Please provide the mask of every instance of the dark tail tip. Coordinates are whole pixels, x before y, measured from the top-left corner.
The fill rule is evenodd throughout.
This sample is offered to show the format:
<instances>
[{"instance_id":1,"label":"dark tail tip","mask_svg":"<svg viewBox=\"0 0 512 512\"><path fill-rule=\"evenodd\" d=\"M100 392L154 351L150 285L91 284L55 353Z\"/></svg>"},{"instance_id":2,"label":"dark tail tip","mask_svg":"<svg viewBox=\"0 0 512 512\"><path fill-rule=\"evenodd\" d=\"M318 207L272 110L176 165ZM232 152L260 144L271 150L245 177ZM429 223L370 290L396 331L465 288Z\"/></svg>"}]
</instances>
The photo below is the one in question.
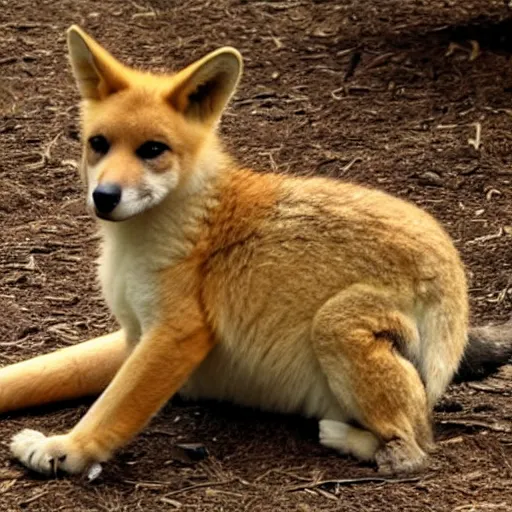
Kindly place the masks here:
<instances>
[{"instance_id":1,"label":"dark tail tip","mask_svg":"<svg viewBox=\"0 0 512 512\"><path fill-rule=\"evenodd\" d=\"M454 378L454 382L461 382L473 380L480 380L494 373L503 365L512 362L512 320L504 324L472 328L469 330L469 338L464 355L457 372Z\"/></svg>"}]
</instances>

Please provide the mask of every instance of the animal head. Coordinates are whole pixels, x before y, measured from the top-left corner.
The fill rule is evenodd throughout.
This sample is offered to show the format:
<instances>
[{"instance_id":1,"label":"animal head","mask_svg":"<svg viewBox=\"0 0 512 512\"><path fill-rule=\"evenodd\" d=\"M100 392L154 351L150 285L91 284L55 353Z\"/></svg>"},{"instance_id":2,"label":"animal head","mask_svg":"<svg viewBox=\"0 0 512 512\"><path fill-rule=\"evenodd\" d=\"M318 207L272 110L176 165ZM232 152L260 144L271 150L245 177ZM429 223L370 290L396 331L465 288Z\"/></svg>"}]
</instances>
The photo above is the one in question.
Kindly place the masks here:
<instances>
[{"instance_id":1,"label":"animal head","mask_svg":"<svg viewBox=\"0 0 512 512\"><path fill-rule=\"evenodd\" d=\"M140 71L126 66L113 57L98 43L77 26L72 26L68 31L68 46L71 64L82 100L82 129L83 151L81 172L87 188L87 202L99 218L114 221L122 221L139 214L157 205L170 195L185 191L189 193L217 168L222 157L215 133L218 122L224 109L235 90L242 71L242 60L238 51L229 47L220 48L175 74L159 75Z\"/></svg>"}]
</instances>

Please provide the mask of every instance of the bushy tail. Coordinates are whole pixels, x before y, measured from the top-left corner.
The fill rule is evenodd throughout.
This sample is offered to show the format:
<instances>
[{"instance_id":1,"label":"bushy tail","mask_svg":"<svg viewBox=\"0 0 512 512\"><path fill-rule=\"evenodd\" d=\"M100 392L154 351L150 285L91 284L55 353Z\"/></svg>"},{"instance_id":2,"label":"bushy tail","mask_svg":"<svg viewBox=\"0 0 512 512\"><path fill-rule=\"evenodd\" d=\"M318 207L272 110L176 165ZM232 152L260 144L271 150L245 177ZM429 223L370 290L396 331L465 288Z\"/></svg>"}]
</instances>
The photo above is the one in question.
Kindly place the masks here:
<instances>
[{"instance_id":1,"label":"bushy tail","mask_svg":"<svg viewBox=\"0 0 512 512\"><path fill-rule=\"evenodd\" d=\"M471 328L469 332L469 340L464 355L457 372L454 378L454 382L461 382L473 380L480 380L488 376L497 371L499 367L512 361L512 319L505 324Z\"/></svg>"}]
</instances>

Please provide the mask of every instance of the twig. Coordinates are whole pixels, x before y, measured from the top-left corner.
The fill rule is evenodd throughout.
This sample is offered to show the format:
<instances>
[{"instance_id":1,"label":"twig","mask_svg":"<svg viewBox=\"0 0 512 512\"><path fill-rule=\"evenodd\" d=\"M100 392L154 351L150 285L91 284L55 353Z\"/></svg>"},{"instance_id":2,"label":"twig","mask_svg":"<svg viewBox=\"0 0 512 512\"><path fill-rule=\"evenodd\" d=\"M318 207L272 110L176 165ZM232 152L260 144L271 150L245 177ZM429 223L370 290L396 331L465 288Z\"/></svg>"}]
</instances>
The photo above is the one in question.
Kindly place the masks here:
<instances>
[{"instance_id":1,"label":"twig","mask_svg":"<svg viewBox=\"0 0 512 512\"><path fill-rule=\"evenodd\" d=\"M21 23L9 22L11 23L7 23L0 25L0 29L5 28L11 28L19 30L28 30L37 28L48 27L52 26L48 23L31 23L27 22Z\"/></svg>"},{"instance_id":2,"label":"twig","mask_svg":"<svg viewBox=\"0 0 512 512\"><path fill-rule=\"evenodd\" d=\"M18 340L7 342L0 342L0 347L6 347L18 345L20 344L20 340L18 338Z\"/></svg>"},{"instance_id":3,"label":"twig","mask_svg":"<svg viewBox=\"0 0 512 512\"><path fill-rule=\"evenodd\" d=\"M469 59L470 62L475 60L480 54L480 46L478 41L476 40L470 40L471 47L471 51Z\"/></svg>"},{"instance_id":4,"label":"twig","mask_svg":"<svg viewBox=\"0 0 512 512\"><path fill-rule=\"evenodd\" d=\"M468 140L468 144L474 147L476 151L480 149L479 148L481 143L481 125L478 121L472 125L475 127L476 131L475 138L469 138Z\"/></svg>"},{"instance_id":5,"label":"twig","mask_svg":"<svg viewBox=\"0 0 512 512\"><path fill-rule=\"evenodd\" d=\"M340 57L348 54L352 52L357 48L353 47L351 48L349 48L341 50L337 52L336 53L336 57Z\"/></svg>"},{"instance_id":6,"label":"twig","mask_svg":"<svg viewBox=\"0 0 512 512\"><path fill-rule=\"evenodd\" d=\"M303 2L290 2L292 1L276 2L261 1L257 2L253 2L252 5L255 6L260 6L275 10L279 10L279 11L297 7L306 4Z\"/></svg>"},{"instance_id":7,"label":"twig","mask_svg":"<svg viewBox=\"0 0 512 512\"><path fill-rule=\"evenodd\" d=\"M0 65L6 65L16 63L18 59L17 57L5 57L7 58L0 59Z\"/></svg>"},{"instance_id":8,"label":"twig","mask_svg":"<svg viewBox=\"0 0 512 512\"><path fill-rule=\"evenodd\" d=\"M183 507L183 505L182 503L177 501L178 500L174 500L167 498L164 497L160 498L161 503L162 502L173 506L174 508L179 509Z\"/></svg>"},{"instance_id":9,"label":"twig","mask_svg":"<svg viewBox=\"0 0 512 512\"><path fill-rule=\"evenodd\" d=\"M503 502L494 504L492 503L483 503L479 502L476 504L471 504L461 505L453 508L451 512L479 512L485 509L490 510L495 509L508 510L508 502Z\"/></svg>"},{"instance_id":10,"label":"twig","mask_svg":"<svg viewBox=\"0 0 512 512\"><path fill-rule=\"evenodd\" d=\"M289 471L286 471L281 468L271 468L260 475L253 480L253 485L259 482L271 474L275 473L287 476L295 479L300 481L311 482L311 476L307 477L300 476L293 473ZM296 468L290 468L290 470L300 470L305 468L305 464Z\"/></svg>"},{"instance_id":11,"label":"twig","mask_svg":"<svg viewBox=\"0 0 512 512\"><path fill-rule=\"evenodd\" d=\"M466 126L466 124L461 125L457 124L450 124L442 125L444 124L440 124L436 126L436 129L443 130L448 130L457 128L461 126Z\"/></svg>"},{"instance_id":12,"label":"twig","mask_svg":"<svg viewBox=\"0 0 512 512\"><path fill-rule=\"evenodd\" d=\"M345 173L346 172L356 163L361 161L363 160L359 157L355 157L347 164L341 169L341 173Z\"/></svg>"},{"instance_id":13,"label":"twig","mask_svg":"<svg viewBox=\"0 0 512 512\"><path fill-rule=\"evenodd\" d=\"M394 52L387 52L376 57L369 63L365 66L365 69L368 70L382 65L386 63L394 54Z\"/></svg>"},{"instance_id":14,"label":"twig","mask_svg":"<svg viewBox=\"0 0 512 512\"><path fill-rule=\"evenodd\" d=\"M62 134L62 132L59 132L47 145L44 150L43 155L44 158L46 163L50 161L51 159L51 150L53 146L58 140Z\"/></svg>"},{"instance_id":15,"label":"twig","mask_svg":"<svg viewBox=\"0 0 512 512\"><path fill-rule=\"evenodd\" d=\"M268 151L270 152L265 152L259 153L263 156L268 156L272 170L272 171L277 173L279 170L277 165L273 157L272 152Z\"/></svg>"},{"instance_id":16,"label":"twig","mask_svg":"<svg viewBox=\"0 0 512 512\"><path fill-rule=\"evenodd\" d=\"M222 494L228 496L241 497L239 498L243 497L243 494L230 491L227 491L219 489L207 489L205 494L212 496Z\"/></svg>"},{"instance_id":17,"label":"twig","mask_svg":"<svg viewBox=\"0 0 512 512\"><path fill-rule=\"evenodd\" d=\"M134 485L138 488L159 489L163 487L169 486L172 485L172 482L158 481L141 481L125 479L121 481L130 485Z\"/></svg>"},{"instance_id":18,"label":"twig","mask_svg":"<svg viewBox=\"0 0 512 512\"><path fill-rule=\"evenodd\" d=\"M9 481L3 481L0 487L0 494L4 494L5 493L15 485L18 481L18 479L16 478Z\"/></svg>"},{"instance_id":19,"label":"twig","mask_svg":"<svg viewBox=\"0 0 512 512\"><path fill-rule=\"evenodd\" d=\"M502 395L508 391L505 387L494 387L479 383L475 382L470 382L466 384L466 385L472 389L476 389L475 390L489 393L493 393Z\"/></svg>"},{"instance_id":20,"label":"twig","mask_svg":"<svg viewBox=\"0 0 512 512\"><path fill-rule=\"evenodd\" d=\"M331 91L331 95L333 99L338 100L338 101L343 99L344 96L340 96L342 95L338 94L345 91L345 87L343 86Z\"/></svg>"},{"instance_id":21,"label":"twig","mask_svg":"<svg viewBox=\"0 0 512 512\"><path fill-rule=\"evenodd\" d=\"M284 45L281 40L281 39L271 34L271 36L270 36L272 40L276 46L277 51L278 50L282 49Z\"/></svg>"},{"instance_id":22,"label":"twig","mask_svg":"<svg viewBox=\"0 0 512 512\"><path fill-rule=\"evenodd\" d=\"M25 500L19 502L18 504L20 507L24 507L27 505L36 501L42 497L50 493L48 492L50 491L43 491Z\"/></svg>"},{"instance_id":23,"label":"twig","mask_svg":"<svg viewBox=\"0 0 512 512\"><path fill-rule=\"evenodd\" d=\"M470 40L471 50L465 47L458 43L452 42L449 45L448 49L445 54L446 57L450 56L455 53L456 50L459 50L469 54L468 59L471 62L475 60L480 54L480 46L477 40Z\"/></svg>"},{"instance_id":24,"label":"twig","mask_svg":"<svg viewBox=\"0 0 512 512\"><path fill-rule=\"evenodd\" d=\"M510 278L505 287L505 288L500 291L498 295L495 299L488 299L488 302L499 304L500 304L504 301L508 294L512 284Z\"/></svg>"},{"instance_id":25,"label":"twig","mask_svg":"<svg viewBox=\"0 0 512 512\"><path fill-rule=\"evenodd\" d=\"M468 241L467 240L466 245L470 245L475 243L484 242L493 239L500 238L503 234L503 228L500 227L499 231L495 234L482 236Z\"/></svg>"},{"instance_id":26,"label":"twig","mask_svg":"<svg viewBox=\"0 0 512 512\"><path fill-rule=\"evenodd\" d=\"M503 113L504 113L509 116L512 117L512 109L503 108L499 108L495 109L491 107L483 107L483 109L491 112L496 114Z\"/></svg>"},{"instance_id":27,"label":"twig","mask_svg":"<svg viewBox=\"0 0 512 512\"><path fill-rule=\"evenodd\" d=\"M490 423L478 420L457 420L444 420L440 421L441 425L466 427L484 429L496 432L511 432L511 427L505 424L500 423L496 422L494 423Z\"/></svg>"},{"instance_id":28,"label":"twig","mask_svg":"<svg viewBox=\"0 0 512 512\"><path fill-rule=\"evenodd\" d=\"M196 484L179 489L168 493L163 496L164 498L168 498L168 497L177 495L190 490L207 487L223 485L229 484L237 481L237 479L229 479L231 480L226 480L214 482L207 482Z\"/></svg>"},{"instance_id":29,"label":"twig","mask_svg":"<svg viewBox=\"0 0 512 512\"><path fill-rule=\"evenodd\" d=\"M370 483L400 483L417 482L422 478L418 477L415 477L399 479L392 479L381 477L361 477L363 478L344 479L322 480L305 484L300 484L286 488L284 492L293 492L299 490L311 489L325 485L339 485L339 486Z\"/></svg>"},{"instance_id":30,"label":"twig","mask_svg":"<svg viewBox=\"0 0 512 512\"><path fill-rule=\"evenodd\" d=\"M338 501L338 497L335 495L329 492L319 488L318 488L314 490L321 495L326 498L334 501Z\"/></svg>"},{"instance_id":31,"label":"twig","mask_svg":"<svg viewBox=\"0 0 512 512\"><path fill-rule=\"evenodd\" d=\"M148 11L150 12L146 12L136 13L132 15L132 19L143 18L147 18L152 17L152 18L156 17L156 12L154 11Z\"/></svg>"}]
</instances>

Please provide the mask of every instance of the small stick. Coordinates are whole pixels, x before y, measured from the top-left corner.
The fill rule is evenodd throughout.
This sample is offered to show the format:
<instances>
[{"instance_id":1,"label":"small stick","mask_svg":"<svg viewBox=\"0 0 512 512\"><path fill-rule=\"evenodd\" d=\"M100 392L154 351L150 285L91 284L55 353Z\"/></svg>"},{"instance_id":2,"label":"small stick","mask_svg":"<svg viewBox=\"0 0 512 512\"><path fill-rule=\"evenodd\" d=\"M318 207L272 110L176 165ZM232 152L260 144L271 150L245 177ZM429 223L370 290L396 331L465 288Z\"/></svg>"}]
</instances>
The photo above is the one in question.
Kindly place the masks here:
<instances>
[{"instance_id":1,"label":"small stick","mask_svg":"<svg viewBox=\"0 0 512 512\"><path fill-rule=\"evenodd\" d=\"M472 389L488 393L493 393L503 395L507 391L505 387L491 387L486 385L473 382L468 382L470 383L465 384ZM498 300L495 301L498 302Z\"/></svg>"},{"instance_id":2,"label":"small stick","mask_svg":"<svg viewBox=\"0 0 512 512\"><path fill-rule=\"evenodd\" d=\"M500 227L498 232L496 234L486 235L470 240L466 242L466 245L474 244L475 243L484 242L493 239L500 238L503 234L503 228Z\"/></svg>"},{"instance_id":3,"label":"small stick","mask_svg":"<svg viewBox=\"0 0 512 512\"><path fill-rule=\"evenodd\" d=\"M214 486L224 485L232 483L237 481L237 479L229 479L231 480L226 480L214 482L207 482L196 484L179 489L175 491L170 492L164 495L164 498L166 498L194 489L207 487Z\"/></svg>"},{"instance_id":4,"label":"small stick","mask_svg":"<svg viewBox=\"0 0 512 512\"><path fill-rule=\"evenodd\" d=\"M469 138L468 140L468 144L474 147L476 151L480 149L479 148L481 143L481 123L477 122L473 124L476 130L475 138Z\"/></svg>"},{"instance_id":5,"label":"small stick","mask_svg":"<svg viewBox=\"0 0 512 512\"><path fill-rule=\"evenodd\" d=\"M6 58L0 59L0 65L6 65L16 63L18 59L17 57L8 57Z\"/></svg>"},{"instance_id":6,"label":"small stick","mask_svg":"<svg viewBox=\"0 0 512 512\"><path fill-rule=\"evenodd\" d=\"M62 132L59 132L46 146L43 155L44 160L45 158L45 162L49 162L51 159L51 150L53 146L58 140L62 134Z\"/></svg>"},{"instance_id":7,"label":"small stick","mask_svg":"<svg viewBox=\"0 0 512 512\"><path fill-rule=\"evenodd\" d=\"M475 428L479 428L489 430L496 432L510 432L511 428L507 425L496 422L497 423L488 423L483 421L475 420L443 420L439 422L444 425L451 426L457 426Z\"/></svg>"},{"instance_id":8,"label":"small stick","mask_svg":"<svg viewBox=\"0 0 512 512\"><path fill-rule=\"evenodd\" d=\"M329 484L344 485L348 485L370 483L397 483L418 482L421 477L415 477L400 479L392 479L381 477L361 477L363 478L325 480L321 480L317 482L312 482L305 484L301 484L289 487L284 490L287 492L293 492L299 490L311 489Z\"/></svg>"},{"instance_id":9,"label":"small stick","mask_svg":"<svg viewBox=\"0 0 512 512\"><path fill-rule=\"evenodd\" d=\"M346 165L341 169L341 173L345 173L346 172L356 163L361 161L363 160L359 157L355 157Z\"/></svg>"},{"instance_id":10,"label":"small stick","mask_svg":"<svg viewBox=\"0 0 512 512\"><path fill-rule=\"evenodd\" d=\"M440 124L436 126L436 129L445 130L445 129L448 130L457 128L460 126L468 126L465 124L461 125L457 124L450 124L442 125L444 124Z\"/></svg>"},{"instance_id":11,"label":"small stick","mask_svg":"<svg viewBox=\"0 0 512 512\"><path fill-rule=\"evenodd\" d=\"M478 41L476 40L470 40L471 48L471 50L469 60L470 62L475 60L480 54L480 46Z\"/></svg>"},{"instance_id":12,"label":"small stick","mask_svg":"<svg viewBox=\"0 0 512 512\"><path fill-rule=\"evenodd\" d=\"M50 491L43 491L25 500L19 502L18 504L20 507L24 507L27 505L36 501L42 497L50 493L48 492Z\"/></svg>"},{"instance_id":13,"label":"small stick","mask_svg":"<svg viewBox=\"0 0 512 512\"><path fill-rule=\"evenodd\" d=\"M167 498L164 497L160 498L161 503L162 502L173 506L174 508L179 509L183 507L183 505L182 503L177 501L178 500L174 500Z\"/></svg>"}]
</instances>

